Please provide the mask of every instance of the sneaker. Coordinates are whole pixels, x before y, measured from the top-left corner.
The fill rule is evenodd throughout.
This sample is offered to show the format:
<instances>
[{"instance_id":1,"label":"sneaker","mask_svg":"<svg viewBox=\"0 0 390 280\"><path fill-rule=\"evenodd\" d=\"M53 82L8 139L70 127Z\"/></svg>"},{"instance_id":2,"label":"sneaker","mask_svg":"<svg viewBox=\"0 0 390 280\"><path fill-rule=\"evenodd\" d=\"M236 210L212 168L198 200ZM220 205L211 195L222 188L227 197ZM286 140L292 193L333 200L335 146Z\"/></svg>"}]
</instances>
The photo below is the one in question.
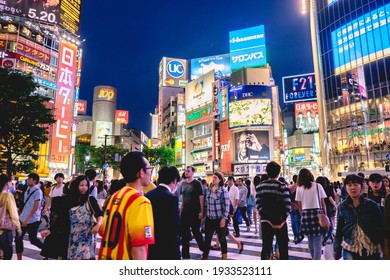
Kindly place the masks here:
<instances>
[{"instance_id":1,"label":"sneaker","mask_svg":"<svg viewBox=\"0 0 390 280\"><path fill-rule=\"evenodd\" d=\"M247 232L250 232L250 226L247 226Z\"/></svg>"},{"instance_id":2,"label":"sneaker","mask_svg":"<svg viewBox=\"0 0 390 280\"><path fill-rule=\"evenodd\" d=\"M240 237L240 234L238 234L234 232L233 235L236 237Z\"/></svg>"},{"instance_id":3,"label":"sneaker","mask_svg":"<svg viewBox=\"0 0 390 280\"><path fill-rule=\"evenodd\" d=\"M220 246L219 246L216 244L215 244L209 248L212 250L220 250Z\"/></svg>"}]
</instances>

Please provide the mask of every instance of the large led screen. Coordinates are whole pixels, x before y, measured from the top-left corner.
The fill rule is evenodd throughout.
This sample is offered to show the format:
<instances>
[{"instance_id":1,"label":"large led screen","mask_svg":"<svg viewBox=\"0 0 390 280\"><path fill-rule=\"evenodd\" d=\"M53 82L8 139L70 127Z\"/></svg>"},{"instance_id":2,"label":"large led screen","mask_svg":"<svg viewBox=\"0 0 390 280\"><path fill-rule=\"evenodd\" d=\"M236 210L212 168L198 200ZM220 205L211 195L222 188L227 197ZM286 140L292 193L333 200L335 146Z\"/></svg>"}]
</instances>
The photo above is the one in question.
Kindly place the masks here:
<instances>
[{"instance_id":1,"label":"large led screen","mask_svg":"<svg viewBox=\"0 0 390 280\"><path fill-rule=\"evenodd\" d=\"M350 22L335 30L331 34L334 62L334 69L336 75L356 67L390 55L390 4L387 4Z\"/></svg>"},{"instance_id":2,"label":"large led screen","mask_svg":"<svg viewBox=\"0 0 390 280\"><path fill-rule=\"evenodd\" d=\"M230 56L230 63L232 71L246 67L254 67L263 66L267 64L266 55L265 36L264 29L264 25L254 27L235 31L231 31L229 34Z\"/></svg>"},{"instance_id":3,"label":"large led screen","mask_svg":"<svg viewBox=\"0 0 390 280\"><path fill-rule=\"evenodd\" d=\"M317 132L319 129L319 119L318 106L317 102L298 102L294 104L295 113L296 129L300 130L304 133L308 133Z\"/></svg>"},{"instance_id":4,"label":"large led screen","mask_svg":"<svg viewBox=\"0 0 390 280\"><path fill-rule=\"evenodd\" d=\"M199 58L191 59L191 80L196 79L212 70L215 70L215 75L218 77L230 76L231 72L230 63L230 54L224 54L222 55L218 55Z\"/></svg>"},{"instance_id":5,"label":"large led screen","mask_svg":"<svg viewBox=\"0 0 390 280\"><path fill-rule=\"evenodd\" d=\"M241 86L231 87L229 90L229 127L232 128L246 126L255 126L272 125L272 96L271 87L267 86L245 85L247 86Z\"/></svg>"},{"instance_id":6,"label":"large led screen","mask_svg":"<svg viewBox=\"0 0 390 280\"><path fill-rule=\"evenodd\" d=\"M235 154L235 162L254 162L261 161L270 160L270 150L269 143L270 145L269 135L269 131L254 131L246 130L234 134Z\"/></svg>"},{"instance_id":7,"label":"large led screen","mask_svg":"<svg viewBox=\"0 0 390 280\"><path fill-rule=\"evenodd\" d=\"M0 11L7 14L23 17L30 19L52 24L58 24L72 33L78 35L79 33L81 6L81 0L63 0L59 1L33 0L0 0Z\"/></svg>"},{"instance_id":8,"label":"large led screen","mask_svg":"<svg viewBox=\"0 0 390 280\"><path fill-rule=\"evenodd\" d=\"M283 89L284 103L293 103L299 101L303 101L316 100L317 98L316 93L315 76L313 72L308 74L304 74L292 76L284 77L282 78L283 82Z\"/></svg>"}]
</instances>

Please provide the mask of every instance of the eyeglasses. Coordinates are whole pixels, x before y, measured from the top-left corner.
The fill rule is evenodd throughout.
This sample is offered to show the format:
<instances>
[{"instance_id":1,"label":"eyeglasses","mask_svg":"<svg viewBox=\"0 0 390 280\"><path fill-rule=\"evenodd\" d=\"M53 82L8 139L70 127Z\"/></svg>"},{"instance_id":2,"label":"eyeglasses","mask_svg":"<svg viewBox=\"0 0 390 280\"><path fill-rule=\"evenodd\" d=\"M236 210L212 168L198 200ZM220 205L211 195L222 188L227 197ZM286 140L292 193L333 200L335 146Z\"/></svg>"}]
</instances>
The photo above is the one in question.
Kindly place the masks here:
<instances>
[{"instance_id":1,"label":"eyeglasses","mask_svg":"<svg viewBox=\"0 0 390 280\"><path fill-rule=\"evenodd\" d=\"M153 173L154 167L144 167L146 168L142 168L146 171L148 169L150 169L152 174L152 171Z\"/></svg>"}]
</instances>

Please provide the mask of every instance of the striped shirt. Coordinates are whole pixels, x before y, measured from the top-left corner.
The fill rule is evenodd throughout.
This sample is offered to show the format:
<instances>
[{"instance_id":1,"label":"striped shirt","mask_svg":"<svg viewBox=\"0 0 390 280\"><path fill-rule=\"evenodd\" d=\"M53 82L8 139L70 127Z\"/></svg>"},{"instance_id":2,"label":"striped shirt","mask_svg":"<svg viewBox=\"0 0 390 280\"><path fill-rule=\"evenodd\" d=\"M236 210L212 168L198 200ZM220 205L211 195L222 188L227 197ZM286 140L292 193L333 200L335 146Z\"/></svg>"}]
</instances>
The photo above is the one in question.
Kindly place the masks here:
<instances>
[{"instance_id":1,"label":"striped shirt","mask_svg":"<svg viewBox=\"0 0 390 280\"><path fill-rule=\"evenodd\" d=\"M228 219L230 203L229 193L224 187L220 187L215 191L217 192L212 192L212 188L208 188L206 192L205 199L205 210L206 216L210 219L218 219L223 218Z\"/></svg>"},{"instance_id":2,"label":"striped shirt","mask_svg":"<svg viewBox=\"0 0 390 280\"><path fill-rule=\"evenodd\" d=\"M108 203L104 217L103 225L100 231L102 238L101 245L98 258L106 260L119 260L132 259L131 252L131 247L144 246L147 248L148 244L154 244L154 227L152 207L149 200L134 189L126 186L112 195Z\"/></svg>"},{"instance_id":3,"label":"striped shirt","mask_svg":"<svg viewBox=\"0 0 390 280\"><path fill-rule=\"evenodd\" d=\"M264 181L256 187L256 206L260 214L262 220L267 220L275 225L280 224L285 221L291 210L291 205L290 190L284 184L277 180L268 180Z\"/></svg>"}]
</instances>

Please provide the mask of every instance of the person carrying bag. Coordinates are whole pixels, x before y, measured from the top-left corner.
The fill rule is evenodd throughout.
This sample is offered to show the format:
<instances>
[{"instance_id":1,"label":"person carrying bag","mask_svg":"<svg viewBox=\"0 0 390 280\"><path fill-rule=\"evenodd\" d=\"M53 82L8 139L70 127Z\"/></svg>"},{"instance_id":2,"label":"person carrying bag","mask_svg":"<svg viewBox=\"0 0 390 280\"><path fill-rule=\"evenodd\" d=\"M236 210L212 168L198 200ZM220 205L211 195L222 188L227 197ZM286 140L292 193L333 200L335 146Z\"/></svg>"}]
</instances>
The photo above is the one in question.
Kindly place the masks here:
<instances>
[{"instance_id":1,"label":"person carrying bag","mask_svg":"<svg viewBox=\"0 0 390 280\"><path fill-rule=\"evenodd\" d=\"M15 200L12 194L7 191L11 185L11 178L5 174L0 174L0 191L1 189L0 198L0 248L3 252L3 259L7 260L11 260L13 252L12 246L13 238L13 232L15 229L20 237L21 234L21 226L18 215Z\"/></svg>"}]
</instances>

